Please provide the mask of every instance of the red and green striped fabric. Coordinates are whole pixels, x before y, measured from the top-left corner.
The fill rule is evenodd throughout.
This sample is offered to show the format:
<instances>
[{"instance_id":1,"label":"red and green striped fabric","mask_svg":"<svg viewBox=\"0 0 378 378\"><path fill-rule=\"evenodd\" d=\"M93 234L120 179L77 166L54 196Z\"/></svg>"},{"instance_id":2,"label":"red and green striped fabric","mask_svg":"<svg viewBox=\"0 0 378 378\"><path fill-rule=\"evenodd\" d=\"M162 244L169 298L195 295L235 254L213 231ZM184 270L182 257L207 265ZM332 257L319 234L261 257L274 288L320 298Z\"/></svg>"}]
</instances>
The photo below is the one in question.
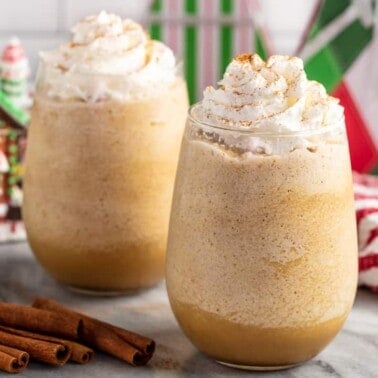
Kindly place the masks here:
<instances>
[{"instance_id":1,"label":"red and green striped fabric","mask_svg":"<svg viewBox=\"0 0 378 378\"><path fill-rule=\"evenodd\" d=\"M161 34L162 28L160 24L161 23L153 22L152 22L150 26L150 32L151 38L157 40L161 40L162 38L162 32ZM162 7L162 0L155 0L151 6L151 12L154 13L158 13L161 11Z\"/></svg>"},{"instance_id":2,"label":"red and green striped fabric","mask_svg":"<svg viewBox=\"0 0 378 378\"><path fill-rule=\"evenodd\" d=\"M221 63L219 69L218 75L222 78L224 71L225 71L233 56L233 30L232 26L228 24L229 25L222 25L219 36L220 54L219 59ZM220 11L222 15L231 15L233 11L233 0L220 0Z\"/></svg>"},{"instance_id":3,"label":"red and green striped fabric","mask_svg":"<svg viewBox=\"0 0 378 378\"><path fill-rule=\"evenodd\" d=\"M197 101L202 97L202 93L206 86L213 85L221 78L232 57L241 52L249 52L255 50L255 43L262 52L263 46L255 38L255 32L250 12L251 4L254 0L155 0L151 7L151 20L150 31L152 38L161 40L171 47L178 58L184 61L184 72L188 85L189 94L191 103Z\"/></svg>"},{"instance_id":4,"label":"red and green striped fabric","mask_svg":"<svg viewBox=\"0 0 378 378\"><path fill-rule=\"evenodd\" d=\"M305 60L305 69L309 78L321 82L329 92L338 97L345 108L346 122L352 161L352 167L359 172L370 172L378 162L378 148L372 136L372 128L377 126L368 123L364 116L364 110L357 103L352 87L345 81L348 71L372 41L374 29L374 11L375 1L335 0L325 0L311 29L306 42L300 54Z\"/></svg>"},{"instance_id":5,"label":"red and green striped fabric","mask_svg":"<svg viewBox=\"0 0 378 378\"><path fill-rule=\"evenodd\" d=\"M371 41L373 36L373 25L365 25L362 19L362 15L354 17L350 7L357 7L356 2L352 0L326 0L321 9L317 19L311 29L305 48L312 44L316 38L322 32L333 23L336 28L338 23L341 26L336 35L319 49L316 53L307 58L305 66L308 77L315 80L322 82L328 91L332 92L341 81L344 75L356 59ZM351 21L344 26L344 22ZM332 34L331 29L328 34Z\"/></svg>"},{"instance_id":6,"label":"red and green striped fabric","mask_svg":"<svg viewBox=\"0 0 378 378\"><path fill-rule=\"evenodd\" d=\"M196 93L197 91L197 71L198 67L197 63L198 45L198 34L196 26L192 24L185 27L185 40L184 44L185 52L184 59L185 75L187 80L190 100L191 103L195 102ZM185 10L186 14L192 15L196 15L198 8L198 0L185 0Z\"/></svg>"}]
</instances>

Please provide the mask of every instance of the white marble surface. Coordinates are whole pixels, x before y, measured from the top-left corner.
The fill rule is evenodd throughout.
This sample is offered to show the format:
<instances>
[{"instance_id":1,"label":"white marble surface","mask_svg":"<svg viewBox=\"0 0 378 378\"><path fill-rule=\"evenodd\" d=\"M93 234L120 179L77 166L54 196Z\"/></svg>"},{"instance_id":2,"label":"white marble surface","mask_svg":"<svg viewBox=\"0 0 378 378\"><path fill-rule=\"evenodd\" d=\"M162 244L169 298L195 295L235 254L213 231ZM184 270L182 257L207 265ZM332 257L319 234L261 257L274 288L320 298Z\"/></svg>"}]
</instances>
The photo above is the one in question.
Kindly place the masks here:
<instances>
[{"instance_id":1,"label":"white marble surface","mask_svg":"<svg viewBox=\"0 0 378 378\"><path fill-rule=\"evenodd\" d=\"M103 298L87 297L72 293L51 279L36 262L25 243L0 245L0 300L29 304L36 295L50 296L72 307L97 317L152 337L158 342L157 351L147 367L134 368L111 357L97 353L93 362L84 366L68 364L60 368L54 368L32 363L26 371L18 376L37 378L50 377L157 377L165 378L176 377L272 377L325 378L329 377L378 378L378 295L364 290L359 290L353 310L342 331L331 344L318 356L311 361L299 367L275 373L252 373L234 370L220 365L200 354L182 334L170 310L164 284L138 295L119 298Z\"/></svg>"}]
</instances>

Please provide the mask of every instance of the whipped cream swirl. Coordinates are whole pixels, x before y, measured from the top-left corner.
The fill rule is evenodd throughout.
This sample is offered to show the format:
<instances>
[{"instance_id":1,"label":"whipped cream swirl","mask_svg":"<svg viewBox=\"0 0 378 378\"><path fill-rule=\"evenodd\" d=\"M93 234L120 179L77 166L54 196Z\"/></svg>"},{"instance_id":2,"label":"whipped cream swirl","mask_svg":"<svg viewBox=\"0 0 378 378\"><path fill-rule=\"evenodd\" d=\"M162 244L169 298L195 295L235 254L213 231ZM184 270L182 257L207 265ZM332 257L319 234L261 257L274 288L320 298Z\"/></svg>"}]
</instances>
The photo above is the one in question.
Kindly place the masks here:
<instances>
[{"instance_id":1,"label":"whipped cream swirl","mask_svg":"<svg viewBox=\"0 0 378 378\"><path fill-rule=\"evenodd\" d=\"M218 88L208 87L204 92L204 97L198 109L198 115L202 121L230 128L266 132L275 132L280 133L304 130L311 130L330 125L343 127L344 123L343 107L338 104L338 100L328 95L324 87L317 82L308 80L305 73L302 60L294 57L274 55L265 62L257 54L240 54L228 66Z\"/></svg>"},{"instance_id":2,"label":"whipped cream swirl","mask_svg":"<svg viewBox=\"0 0 378 378\"><path fill-rule=\"evenodd\" d=\"M50 97L64 99L80 99L86 101L99 101L110 98L122 100L135 100L156 95L174 82L177 77L175 58L172 51L165 45L159 41L151 40L149 36L140 25L128 19L124 20L113 14L109 14L103 11L98 16L90 16L79 22L72 30L72 41L62 44L57 50L40 53L41 61L38 78L40 89Z\"/></svg>"}]
</instances>

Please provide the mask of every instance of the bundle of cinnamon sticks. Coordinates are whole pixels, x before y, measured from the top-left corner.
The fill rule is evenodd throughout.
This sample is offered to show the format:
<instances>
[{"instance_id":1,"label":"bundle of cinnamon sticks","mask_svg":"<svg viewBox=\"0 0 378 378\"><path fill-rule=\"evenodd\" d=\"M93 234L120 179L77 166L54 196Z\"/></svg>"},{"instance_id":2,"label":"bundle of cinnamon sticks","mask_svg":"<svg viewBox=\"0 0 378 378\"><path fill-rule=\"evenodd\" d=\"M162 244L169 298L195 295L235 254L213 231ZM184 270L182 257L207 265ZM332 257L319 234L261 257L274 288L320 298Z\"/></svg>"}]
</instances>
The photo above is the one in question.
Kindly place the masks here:
<instances>
[{"instance_id":1,"label":"bundle of cinnamon sticks","mask_svg":"<svg viewBox=\"0 0 378 378\"><path fill-rule=\"evenodd\" d=\"M31 306L26 306L10 303L0 303L0 370L12 373L22 372L28 365L29 359L56 366L64 365L68 361L83 364L90 362L94 355L93 348L114 356L134 366L145 365L151 358L155 349L155 342L151 339L129 331L76 312L49 298L37 297Z\"/></svg>"}]
</instances>

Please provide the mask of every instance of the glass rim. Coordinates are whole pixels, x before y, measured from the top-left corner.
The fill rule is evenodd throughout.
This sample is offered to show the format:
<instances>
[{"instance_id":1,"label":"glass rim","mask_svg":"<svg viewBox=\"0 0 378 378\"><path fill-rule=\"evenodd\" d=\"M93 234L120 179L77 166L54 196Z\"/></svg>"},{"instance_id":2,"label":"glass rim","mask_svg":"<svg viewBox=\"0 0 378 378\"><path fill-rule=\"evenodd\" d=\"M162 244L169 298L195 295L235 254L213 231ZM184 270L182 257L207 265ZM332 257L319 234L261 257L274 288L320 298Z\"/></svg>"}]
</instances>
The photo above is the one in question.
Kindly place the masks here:
<instances>
[{"instance_id":1,"label":"glass rim","mask_svg":"<svg viewBox=\"0 0 378 378\"><path fill-rule=\"evenodd\" d=\"M189 107L187 114L189 120L195 124L226 132L238 133L244 135L254 136L259 137L296 137L298 136L303 137L323 134L340 129L344 130L345 129L338 124L334 123L336 124L329 126L324 126L313 129L290 131L278 132L280 131L262 131L254 129L249 129L233 128L213 123L203 121L199 119L194 113L197 108L201 105L201 101L195 103Z\"/></svg>"}]
</instances>

